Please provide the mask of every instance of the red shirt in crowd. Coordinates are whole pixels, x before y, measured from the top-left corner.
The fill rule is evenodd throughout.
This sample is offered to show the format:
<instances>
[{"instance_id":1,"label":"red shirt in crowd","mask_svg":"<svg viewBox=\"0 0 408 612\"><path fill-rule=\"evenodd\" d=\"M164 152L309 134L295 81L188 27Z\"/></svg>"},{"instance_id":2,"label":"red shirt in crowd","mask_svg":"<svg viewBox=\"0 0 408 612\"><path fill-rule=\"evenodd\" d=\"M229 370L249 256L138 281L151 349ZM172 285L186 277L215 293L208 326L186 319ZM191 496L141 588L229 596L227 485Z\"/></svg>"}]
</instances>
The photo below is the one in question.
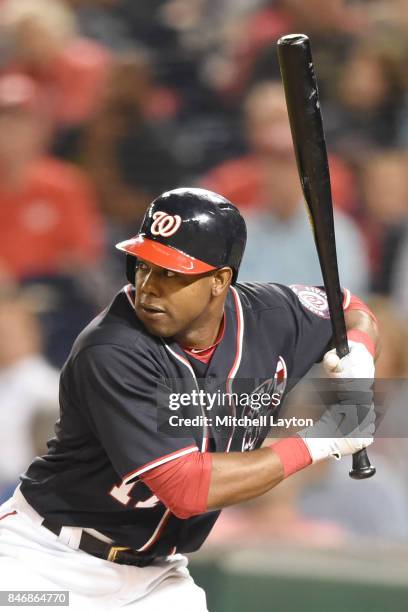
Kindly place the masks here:
<instances>
[{"instance_id":1,"label":"red shirt in crowd","mask_svg":"<svg viewBox=\"0 0 408 612\"><path fill-rule=\"evenodd\" d=\"M98 106L108 81L111 65L111 53L101 45L85 38L77 37L66 45L62 52L46 65L40 67L33 65L16 63L12 62L3 70L3 74L22 73L33 79L37 84L47 90L53 108L52 117L58 126L69 126L81 124L89 119Z\"/></svg>"},{"instance_id":2,"label":"red shirt in crowd","mask_svg":"<svg viewBox=\"0 0 408 612\"><path fill-rule=\"evenodd\" d=\"M63 272L68 271L74 267L94 262L101 253L102 241L102 220L97 209L93 192L85 176L73 166L49 157L45 157L33 164L19 190L8 191L2 183L0 170L0 267L18 278L31 275Z\"/></svg>"},{"instance_id":3,"label":"red shirt in crowd","mask_svg":"<svg viewBox=\"0 0 408 612\"><path fill-rule=\"evenodd\" d=\"M224 162L214 168L200 181L202 186L222 195L238 206L243 212L258 208L264 204L265 197L263 188L264 166L258 163L256 156L250 154L242 157ZM355 179L353 173L342 160L334 156L329 156L329 162L333 200L337 207L346 213L353 214L356 197Z\"/></svg>"}]
</instances>

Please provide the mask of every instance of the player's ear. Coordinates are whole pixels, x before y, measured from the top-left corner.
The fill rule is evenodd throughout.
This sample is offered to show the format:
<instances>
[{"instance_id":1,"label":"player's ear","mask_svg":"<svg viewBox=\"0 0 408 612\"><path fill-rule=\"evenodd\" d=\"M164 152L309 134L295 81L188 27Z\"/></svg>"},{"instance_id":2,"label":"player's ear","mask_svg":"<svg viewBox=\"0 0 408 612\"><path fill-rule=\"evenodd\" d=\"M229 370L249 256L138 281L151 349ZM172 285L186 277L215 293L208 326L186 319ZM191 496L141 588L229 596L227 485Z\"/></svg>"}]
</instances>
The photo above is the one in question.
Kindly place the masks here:
<instances>
[{"instance_id":1,"label":"player's ear","mask_svg":"<svg viewBox=\"0 0 408 612\"><path fill-rule=\"evenodd\" d=\"M222 294L225 290L232 282L232 269L228 267L224 267L217 270L212 277L212 296L216 297Z\"/></svg>"}]
</instances>

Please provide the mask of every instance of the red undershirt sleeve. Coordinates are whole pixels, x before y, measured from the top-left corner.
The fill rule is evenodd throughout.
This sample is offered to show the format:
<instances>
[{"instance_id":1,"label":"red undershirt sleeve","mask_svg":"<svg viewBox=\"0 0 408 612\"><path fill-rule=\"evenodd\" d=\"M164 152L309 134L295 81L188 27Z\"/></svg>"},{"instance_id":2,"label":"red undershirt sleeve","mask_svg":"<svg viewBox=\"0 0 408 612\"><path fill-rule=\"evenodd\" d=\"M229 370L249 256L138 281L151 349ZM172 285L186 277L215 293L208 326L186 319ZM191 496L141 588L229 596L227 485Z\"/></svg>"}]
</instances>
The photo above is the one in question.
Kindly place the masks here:
<instances>
[{"instance_id":1,"label":"red undershirt sleeve","mask_svg":"<svg viewBox=\"0 0 408 612\"><path fill-rule=\"evenodd\" d=\"M186 519L207 511L209 491L212 467L212 458L211 453L194 452L161 465L146 472L139 477L173 514L179 518Z\"/></svg>"}]
</instances>

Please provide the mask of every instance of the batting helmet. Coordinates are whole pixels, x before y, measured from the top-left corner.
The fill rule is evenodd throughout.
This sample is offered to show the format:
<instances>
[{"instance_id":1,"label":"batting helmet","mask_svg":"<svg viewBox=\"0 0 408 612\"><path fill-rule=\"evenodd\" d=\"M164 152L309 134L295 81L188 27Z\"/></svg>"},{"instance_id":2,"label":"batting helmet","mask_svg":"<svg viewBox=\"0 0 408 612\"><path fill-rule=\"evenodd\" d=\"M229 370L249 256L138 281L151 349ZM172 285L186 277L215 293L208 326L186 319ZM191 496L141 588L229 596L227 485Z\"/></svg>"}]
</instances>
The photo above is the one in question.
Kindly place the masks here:
<instances>
[{"instance_id":1,"label":"batting helmet","mask_svg":"<svg viewBox=\"0 0 408 612\"><path fill-rule=\"evenodd\" d=\"M153 201L146 213L138 234L133 238L119 243L115 247L127 253L127 278L133 285L137 257L154 264L173 271L191 275L199 274L227 266L233 269L233 282L235 284L246 242L246 226L243 218L236 207L223 197L213 192L196 188L179 188L164 193Z\"/></svg>"}]
</instances>

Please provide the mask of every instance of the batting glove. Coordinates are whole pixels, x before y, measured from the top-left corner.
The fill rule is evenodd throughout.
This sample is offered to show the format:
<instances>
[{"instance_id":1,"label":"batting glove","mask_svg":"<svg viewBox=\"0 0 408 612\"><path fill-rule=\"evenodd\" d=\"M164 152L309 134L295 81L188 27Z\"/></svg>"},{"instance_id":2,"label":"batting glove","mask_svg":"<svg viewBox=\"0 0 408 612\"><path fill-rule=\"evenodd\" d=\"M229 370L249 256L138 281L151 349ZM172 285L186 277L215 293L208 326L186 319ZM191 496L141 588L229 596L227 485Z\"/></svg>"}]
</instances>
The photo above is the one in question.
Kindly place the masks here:
<instances>
[{"instance_id":1,"label":"batting glove","mask_svg":"<svg viewBox=\"0 0 408 612\"><path fill-rule=\"evenodd\" d=\"M344 456L353 454L372 444L375 427L375 414L371 387L373 382L375 370L374 361L372 355L362 343L349 340L350 352L344 357L340 359L337 355L335 349L328 351L323 358L323 366L330 379L335 383L336 404L332 405L312 427L305 429L298 433L308 448L313 463L329 457L340 459Z\"/></svg>"}]
</instances>

